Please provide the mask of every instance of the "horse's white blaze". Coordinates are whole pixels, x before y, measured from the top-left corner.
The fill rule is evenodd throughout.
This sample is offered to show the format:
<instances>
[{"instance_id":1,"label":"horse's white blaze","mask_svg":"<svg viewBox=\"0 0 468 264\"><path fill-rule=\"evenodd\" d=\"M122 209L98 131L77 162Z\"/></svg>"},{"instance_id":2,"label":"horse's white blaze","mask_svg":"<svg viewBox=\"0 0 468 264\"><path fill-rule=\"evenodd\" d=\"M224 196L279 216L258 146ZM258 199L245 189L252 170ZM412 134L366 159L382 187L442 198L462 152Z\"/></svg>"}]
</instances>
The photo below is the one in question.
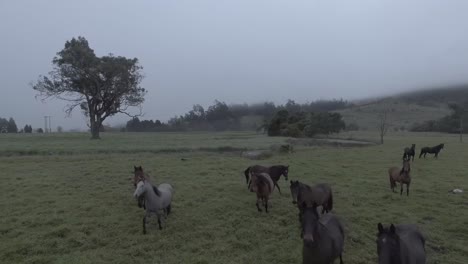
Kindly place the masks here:
<instances>
[{"instance_id":1,"label":"horse's white blaze","mask_svg":"<svg viewBox=\"0 0 468 264\"><path fill-rule=\"evenodd\" d=\"M139 181L137 185L136 189L133 195L134 195L135 198L139 198L137 197L139 196L143 193L144 189L144 183L143 181Z\"/></svg>"}]
</instances>

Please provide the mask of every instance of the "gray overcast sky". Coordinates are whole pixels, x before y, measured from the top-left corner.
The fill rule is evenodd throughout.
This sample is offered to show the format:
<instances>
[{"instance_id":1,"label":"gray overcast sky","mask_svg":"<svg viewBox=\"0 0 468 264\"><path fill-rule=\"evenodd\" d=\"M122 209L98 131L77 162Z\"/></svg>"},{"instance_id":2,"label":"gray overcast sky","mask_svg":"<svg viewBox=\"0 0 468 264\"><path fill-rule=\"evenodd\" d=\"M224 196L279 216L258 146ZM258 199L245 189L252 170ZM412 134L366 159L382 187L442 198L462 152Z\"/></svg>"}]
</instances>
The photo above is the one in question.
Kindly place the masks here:
<instances>
[{"instance_id":1,"label":"gray overcast sky","mask_svg":"<svg viewBox=\"0 0 468 264\"><path fill-rule=\"evenodd\" d=\"M317 1L258 1L252 0L172 1L72 1L0 0L0 117L15 117L19 126L29 123L36 127L43 126L43 115L53 115L53 129L59 124L65 128L85 128L85 119L78 110L68 119L63 111L64 103L50 100L45 104L35 98L35 93L28 84L52 69L51 60L67 40L80 35L86 37L98 56L110 53L123 56L139 58L146 77L141 85L149 90L143 107L145 118L166 120L174 115L184 113L197 103L207 106L217 99L228 103L257 102L267 100L282 104L289 98L302 102L323 98L339 98L352 99L389 94L427 85L468 82L468 1L419 0ZM123 123L129 117L119 116L109 120L111 124Z\"/></svg>"}]
</instances>

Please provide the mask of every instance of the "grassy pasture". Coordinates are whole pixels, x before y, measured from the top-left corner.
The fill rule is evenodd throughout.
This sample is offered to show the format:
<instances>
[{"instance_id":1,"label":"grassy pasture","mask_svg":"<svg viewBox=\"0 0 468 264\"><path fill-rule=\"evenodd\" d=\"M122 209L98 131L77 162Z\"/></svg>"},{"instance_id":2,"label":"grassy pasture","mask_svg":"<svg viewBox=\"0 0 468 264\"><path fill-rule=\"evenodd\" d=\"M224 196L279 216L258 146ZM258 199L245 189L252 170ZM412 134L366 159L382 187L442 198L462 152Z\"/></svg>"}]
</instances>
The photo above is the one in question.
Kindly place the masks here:
<instances>
[{"instance_id":1,"label":"grassy pasture","mask_svg":"<svg viewBox=\"0 0 468 264\"><path fill-rule=\"evenodd\" d=\"M299 234L297 210L291 203L289 183L281 179L282 196L276 190L271 199L271 210L269 214L256 212L254 194L247 191L242 171L254 162L240 157L238 150L264 148L284 142L285 138L271 138L251 133L204 133L182 134L172 133L142 134L103 134L103 141L91 141L88 134L20 135L0 135L0 263L300 263L302 244ZM375 236L378 222L389 223L417 223L427 236L428 263L466 263L468 258L468 199L466 194L456 195L446 193L453 188L468 189L467 163L468 159L468 145L458 143L456 136L433 134L396 134L387 137L384 145L354 148L320 147L296 147L297 152L287 155L276 155L259 163L265 164L284 163L290 164L290 178L311 184L324 181L332 184L335 195L335 213L339 215L346 228L344 263L376 263ZM141 233L143 212L132 197L133 189L129 179L134 164L143 166L156 182L170 182L176 189L172 213L164 230L159 231L155 220L144 237ZM439 159L416 159L412 168L413 180L409 198L391 193L386 172L389 166L401 165L402 147L415 143L418 150L423 145L435 145L441 142L447 143ZM352 134L356 138L368 136Z\"/></svg>"}]
</instances>

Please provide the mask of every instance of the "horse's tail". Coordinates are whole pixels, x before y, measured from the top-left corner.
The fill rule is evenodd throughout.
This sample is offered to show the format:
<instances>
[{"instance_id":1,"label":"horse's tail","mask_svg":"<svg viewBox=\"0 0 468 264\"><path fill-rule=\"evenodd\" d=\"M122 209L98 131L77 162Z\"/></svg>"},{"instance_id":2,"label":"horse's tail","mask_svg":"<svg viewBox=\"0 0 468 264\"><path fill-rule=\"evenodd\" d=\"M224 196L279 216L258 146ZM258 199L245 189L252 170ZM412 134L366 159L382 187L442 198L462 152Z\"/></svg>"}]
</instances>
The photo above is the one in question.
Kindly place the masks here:
<instances>
[{"instance_id":1,"label":"horse's tail","mask_svg":"<svg viewBox=\"0 0 468 264\"><path fill-rule=\"evenodd\" d=\"M395 186L395 182L392 176L392 171L389 171L389 178L390 184L390 188L394 188Z\"/></svg>"},{"instance_id":2,"label":"horse's tail","mask_svg":"<svg viewBox=\"0 0 468 264\"><path fill-rule=\"evenodd\" d=\"M246 178L246 184L248 184L249 180L249 176L250 168L252 167L248 167L244 172L244 174Z\"/></svg>"},{"instance_id":3,"label":"horse's tail","mask_svg":"<svg viewBox=\"0 0 468 264\"><path fill-rule=\"evenodd\" d=\"M328 211L332 211L333 207L333 195L330 189L330 193L327 205L327 209Z\"/></svg>"}]
</instances>

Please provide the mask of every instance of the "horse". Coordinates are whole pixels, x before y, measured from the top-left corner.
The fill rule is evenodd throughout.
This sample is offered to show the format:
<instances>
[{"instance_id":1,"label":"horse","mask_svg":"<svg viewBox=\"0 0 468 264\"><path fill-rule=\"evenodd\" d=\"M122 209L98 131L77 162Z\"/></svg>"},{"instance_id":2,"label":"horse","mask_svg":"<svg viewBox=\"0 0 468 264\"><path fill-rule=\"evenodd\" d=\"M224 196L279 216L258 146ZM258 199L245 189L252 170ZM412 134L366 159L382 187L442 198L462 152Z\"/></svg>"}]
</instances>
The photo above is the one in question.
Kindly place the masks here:
<instances>
[{"instance_id":1,"label":"horse","mask_svg":"<svg viewBox=\"0 0 468 264\"><path fill-rule=\"evenodd\" d=\"M382 224L378 222L378 231L376 243L377 243L378 263L381 264L391 264L395 263L402 264L426 264L425 238L415 225L392 225L388 228L384 228Z\"/></svg>"},{"instance_id":2,"label":"horse","mask_svg":"<svg viewBox=\"0 0 468 264\"><path fill-rule=\"evenodd\" d=\"M390 186L393 192L395 192L396 182L400 182L401 186L400 195L402 195L403 189L403 184L406 184L407 190L407 196L409 196L409 188L411 181L410 170L411 172L410 164L409 160L405 160L404 159L402 168L394 167L389 168L388 173L389 174Z\"/></svg>"},{"instance_id":3,"label":"horse","mask_svg":"<svg viewBox=\"0 0 468 264\"><path fill-rule=\"evenodd\" d=\"M250 173L268 173L273 181L279 192L281 194L280 188L278 184L277 183L281 175L283 175L286 181L288 178L289 165L276 165L269 167L267 167L259 165L255 165L248 167L244 172L244 174L246 178L246 182L248 185L248 190L250 187L251 182L249 181L249 177Z\"/></svg>"},{"instance_id":4,"label":"horse","mask_svg":"<svg viewBox=\"0 0 468 264\"><path fill-rule=\"evenodd\" d=\"M438 158L438 155L441 150L442 149L444 148L444 144L442 143L438 145L433 147L424 147L422 148L419 156L420 159L423 154L425 159L426 158L426 154L435 154L434 157L434 158Z\"/></svg>"},{"instance_id":5,"label":"horse","mask_svg":"<svg viewBox=\"0 0 468 264\"><path fill-rule=\"evenodd\" d=\"M261 212L262 211L259 205L260 200L262 204L265 208L266 213L268 213L268 203L269 197L271 194L274 188L274 183L268 173L252 173L250 178L251 180L251 190L252 192L256 192L257 199L256 204L258 211Z\"/></svg>"},{"instance_id":6,"label":"horse","mask_svg":"<svg viewBox=\"0 0 468 264\"><path fill-rule=\"evenodd\" d=\"M171 210L171 204L174 191L173 187L169 184L165 183L161 184L157 187L152 186L148 181L142 181L138 182L137 187L134 193L134 197L138 199L139 197L143 196L145 200L146 210L143 220L143 234L146 234L146 221L153 213L157 215L159 228L160 230L162 229L161 220L163 216L166 217L170 214Z\"/></svg>"},{"instance_id":7,"label":"horse","mask_svg":"<svg viewBox=\"0 0 468 264\"><path fill-rule=\"evenodd\" d=\"M301 237L303 240L303 264L329 264L334 262L338 257L340 260L340 264L343 264L342 256L344 247L344 229L338 218L332 214L326 214L320 217L317 211L316 204L310 207L304 202L302 202L300 213L299 213L301 229Z\"/></svg>"},{"instance_id":8,"label":"horse","mask_svg":"<svg viewBox=\"0 0 468 264\"><path fill-rule=\"evenodd\" d=\"M290 189L292 197L292 203L298 205L298 208L304 202L309 206L315 203L320 206L322 206L322 214L330 212L333 208L333 196L331 187L325 183L321 183L311 187L309 185L302 183L298 181L290 181Z\"/></svg>"},{"instance_id":9,"label":"horse","mask_svg":"<svg viewBox=\"0 0 468 264\"><path fill-rule=\"evenodd\" d=\"M412 156L412 161L414 161L415 151L415 144L412 144L411 148L406 147L404 150L403 159L403 160L407 159L409 160Z\"/></svg>"},{"instance_id":10,"label":"horse","mask_svg":"<svg viewBox=\"0 0 468 264\"><path fill-rule=\"evenodd\" d=\"M134 168L134 172L133 183L136 188L138 182L143 181L150 181L150 177L148 174L144 173L142 166L136 167L135 165ZM140 197L137 199L138 203L138 207L141 208L146 209L145 206L145 201L143 197ZM155 187L153 186L153 188L157 188Z\"/></svg>"}]
</instances>

